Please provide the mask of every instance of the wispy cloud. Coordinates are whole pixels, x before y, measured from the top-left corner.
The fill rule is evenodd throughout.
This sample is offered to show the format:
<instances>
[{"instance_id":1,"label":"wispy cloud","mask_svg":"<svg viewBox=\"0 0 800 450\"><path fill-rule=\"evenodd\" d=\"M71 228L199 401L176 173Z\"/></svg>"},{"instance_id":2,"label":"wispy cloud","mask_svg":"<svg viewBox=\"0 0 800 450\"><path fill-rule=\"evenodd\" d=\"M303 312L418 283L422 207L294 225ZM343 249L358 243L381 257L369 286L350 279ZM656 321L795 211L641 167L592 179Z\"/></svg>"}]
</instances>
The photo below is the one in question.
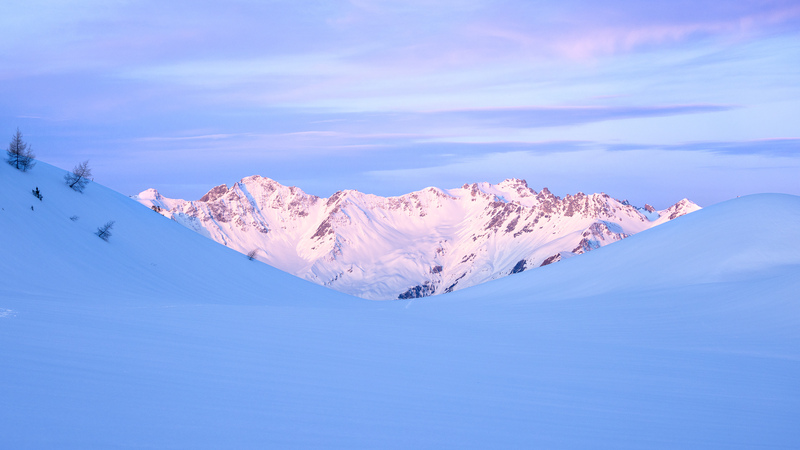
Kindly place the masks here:
<instances>
[{"instance_id":1,"label":"wispy cloud","mask_svg":"<svg viewBox=\"0 0 800 450\"><path fill-rule=\"evenodd\" d=\"M172 142L187 141L210 140L217 141L215 140L227 139L243 135L229 134L212 134L210 135L184 136L170 137L145 137L135 138L134 141L143 142Z\"/></svg>"},{"instance_id":2,"label":"wispy cloud","mask_svg":"<svg viewBox=\"0 0 800 450\"><path fill-rule=\"evenodd\" d=\"M636 144L632 143L624 144L608 144L607 149L613 151L658 150L716 153L731 155L760 155L774 157L785 157L800 158L800 138L791 137L789 138L772 138L737 141L717 141L689 142L671 145Z\"/></svg>"},{"instance_id":3,"label":"wispy cloud","mask_svg":"<svg viewBox=\"0 0 800 450\"><path fill-rule=\"evenodd\" d=\"M797 29L800 21L800 5L791 1L759 2L726 2L722 8L720 2L706 1L695 2L691 7L669 9L657 2L631 2L619 1L577 5L573 2L565 2L564 8L552 8L544 16L553 22L531 19L527 14L516 17L501 15L488 20L479 20L469 26L469 34L504 41L519 52L537 55L549 54L574 59L592 59L602 56L631 52L640 48L661 45L678 44L693 38L720 37L724 39L747 39L782 28ZM577 6L570 12L570 6ZM676 9L682 13L675 15Z\"/></svg>"},{"instance_id":4,"label":"wispy cloud","mask_svg":"<svg viewBox=\"0 0 800 450\"><path fill-rule=\"evenodd\" d=\"M344 62L345 54L326 54L287 55L268 57L237 59L209 59L171 62L158 65L138 67L121 72L119 76L160 82L185 84L209 87L252 83L256 81L260 84L282 78L294 77L313 78L334 77L354 72L356 68Z\"/></svg>"},{"instance_id":5,"label":"wispy cloud","mask_svg":"<svg viewBox=\"0 0 800 450\"><path fill-rule=\"evenodd\" d=\"M497 140L498 134L528 130L579 125L636 118L653 118L729 111L737 107L729 105L699 104L694 105L608 106L537 106L510 108L488 108L424 111L344 112L287 108L277 108L245 121L236 116L232 118L220 117L201 130L174 130L166 134L135 137L134 142L204 145L215 145L214 141L235 141L243 147L262 148L312 148L319 149L366 145L379 146L429 142L446 143L466 143L479 141L483 143L508 143L514 140L509 138ZM265 128L261 123L265 120L276 123L270 128ZM217 132L225 130L237 132Z\"/></svg>"},{"instance_id":6,"label":"wispy cloud","mask_svg":"<svg viewBox=\"0 0 800 450\"><path fill-rule=\"evenodd\" d=\"M571 125L629 118L667 116L727 111L737 107L730 105L696 104L692 105L619 106L555 106L469 109L438 111L425 114L426 118L439 117L452 120L459 119L481 122L500 127L527 128Z\"/></svg>"},{"instance_id":7,"label":"wispy cloud","mask_svg":"<svg viewBox=\"0 0 800 450\"><path fill-rule=\"evenodd\" d=\"M485 146L480 153L465 154L428 161L428 165L408 166L372 170L365 174L375 184L380 183L384 190L402 191L410 187L417 189L430 185L442 187L456 187L465 182L482 181L497 182L510 177L524 178L536 190L547 187L559 196L579 192L605 192L619 198L628 198L636 204L652 203L661 209L686 196L704 206L740 195L759 192L797 192L796 174L800 167L800 155L781 155L792 157L778 159L773 155L762 152L726 152L721 155L710 149L702 150L673 147L659 148L629 147L626 152L608 150L608 146L600 143L581 143L551 146L544 143L540 146L493 147ZM736 147L737 143L727 143L728 148Z\"/></svg>"},{"instance_id":8,"label":"wispy cloud","mask_svg":"<svg viewBox=\"0 0 800 450\"><path fill-rule=\"evenodd\" d=\"M523 0L277 0L186 1L14 0L0 4L0 58L0 120L9 131L21 125L41 156L58 158L67 167L89 156L112 187L127 192L179 176L191 187L225 176L225 181L257 173L284 179L312 180L319 189L381 186L381 180L363 175L394 170L429 170L430 182L452 169L459 182L543 173L554 167L564 180L582 181L571 169L585 154L596 167L606 167L605 157L625 167L624 159L636 157L642 171L650 154L692 164L718 158L764 162L797 157L797 138L761 141L760 137L796 135L800 69L800 4L795 0L634 0L536 2ZM514 157L532 161L515 168ZM395 183L410 188L399 173ZM471 172L456 170L462 162Z\"/></svg>"}]
</instances>

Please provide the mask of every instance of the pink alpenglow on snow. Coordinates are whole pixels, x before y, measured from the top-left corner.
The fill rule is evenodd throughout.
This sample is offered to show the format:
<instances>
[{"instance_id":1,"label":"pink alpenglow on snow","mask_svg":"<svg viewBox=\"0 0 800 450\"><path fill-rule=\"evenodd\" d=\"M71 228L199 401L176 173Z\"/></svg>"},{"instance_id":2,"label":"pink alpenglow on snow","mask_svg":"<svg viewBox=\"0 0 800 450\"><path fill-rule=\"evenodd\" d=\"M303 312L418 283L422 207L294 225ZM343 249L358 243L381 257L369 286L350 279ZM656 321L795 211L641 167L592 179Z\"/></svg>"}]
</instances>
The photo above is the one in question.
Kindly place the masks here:
<instances>
[{"instance_id":1,"label":"pink alpenglow on snow","mask_svg":"<svg viewBox=\"0 0 800 450\"><path fill-rule=\"evenodd\" d=\"M496 185L477 183L450 190L429 188L402 196L386 198L350 190L338 192L329 198L312 197L296 187L287 187L267 178L252 175L229 188L224 185L213 188L198 201L168 199L152 189L143 192L133 198L147 206L160 208L162 214L203 235L243 253L258 249L258 259L294 275L352 295L370 299L414 298L450 292L551 263L601 247L699 209L697 205L685 199L662 211L656 211L648 205L638 208L604 194L555 196L546 188L536 193L524 180L508 179Z\"/></svg>"}]
</instances>

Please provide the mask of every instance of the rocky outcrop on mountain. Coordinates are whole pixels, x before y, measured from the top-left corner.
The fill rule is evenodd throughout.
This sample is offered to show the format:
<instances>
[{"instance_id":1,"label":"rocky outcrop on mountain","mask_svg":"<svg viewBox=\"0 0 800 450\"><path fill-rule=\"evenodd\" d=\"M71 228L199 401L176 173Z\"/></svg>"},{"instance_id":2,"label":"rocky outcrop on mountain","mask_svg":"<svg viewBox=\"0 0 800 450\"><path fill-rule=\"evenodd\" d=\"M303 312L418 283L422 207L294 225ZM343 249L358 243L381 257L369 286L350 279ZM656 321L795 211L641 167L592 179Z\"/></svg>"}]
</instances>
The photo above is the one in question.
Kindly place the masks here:
<instances>
[{"instance_id":1,"label":"rocky outcrop on mountain","mask_svg":"<svg viewBox=\"0 0 800 450\"><path fill-rule=\"evenodd\" d=\"M259 260L314 282L348 293L370 299L413 298L444 293L557 262L566 256L587 252L700 208L686 199L662 211L657 211L649 205L639 208L604 194L577 194L558 197L545 188L538 192L530 188L524 180L510 179L497 184L475 183L449 190L430 188L397 197L381 197L350 190L340 191L326 199L307 194L298 188L284 186L268 178L251 175L229 188L225 185L214 187L198 201L168 199L151 188L135 197L146 206L159 206L162 214L214 240L244 253L257 249Z\"/></svg>"}]
</instances>

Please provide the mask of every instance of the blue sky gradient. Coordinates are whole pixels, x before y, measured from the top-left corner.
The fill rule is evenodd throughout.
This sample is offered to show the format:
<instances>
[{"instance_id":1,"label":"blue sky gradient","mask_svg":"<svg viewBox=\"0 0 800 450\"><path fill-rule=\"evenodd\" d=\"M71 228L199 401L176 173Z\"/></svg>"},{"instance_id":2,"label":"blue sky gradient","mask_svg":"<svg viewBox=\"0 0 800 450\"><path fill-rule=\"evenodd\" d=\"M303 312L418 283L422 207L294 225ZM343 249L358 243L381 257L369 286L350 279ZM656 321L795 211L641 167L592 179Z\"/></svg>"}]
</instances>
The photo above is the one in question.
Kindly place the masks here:
<instances>
[{"instance_id":1,"label":"blue sky gradient","mask_svg":"<svg viewBox=\"0 0 800 450\"><path fill-rule=\"evenodd\" d=\"M170 2L129 1L9 1L1 4L0 127L10 137L18 126L41 160L66 168L90 158L97 181L130 195L152 186L171 197L198 199L209 187L258 173L324 197L342 188L396 196L432 185L447 188L477 181L497 182L510 177L525 178L534 190L547 186L555 193L600 192L663 208L685 196L703 205L754 192L800 193L800 3L787 0L731 1L584 1L410 0Z\"/></svg>"}]
</instances>

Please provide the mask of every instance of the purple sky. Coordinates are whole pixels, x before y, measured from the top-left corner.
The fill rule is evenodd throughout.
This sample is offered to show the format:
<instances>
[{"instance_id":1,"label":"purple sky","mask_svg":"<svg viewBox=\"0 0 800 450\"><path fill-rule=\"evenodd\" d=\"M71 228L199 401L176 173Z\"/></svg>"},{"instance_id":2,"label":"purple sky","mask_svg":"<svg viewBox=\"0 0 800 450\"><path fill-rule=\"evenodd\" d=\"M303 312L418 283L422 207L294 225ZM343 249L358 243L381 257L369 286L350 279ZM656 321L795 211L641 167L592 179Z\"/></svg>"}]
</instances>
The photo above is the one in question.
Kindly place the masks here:
<instances>
[{"instance_id":1,"label":"purple sky","mask_svg":"<svg viewBox=\"0 0 800 450\"><path fill-rule=\"evenodd\" d=\"M171 197L196 199L213 186L258 173L323 197L345 188L383 195L398 195L429 186L449 188L472 182L524 178L536 191L547 185L556 194L601 192L663 208L685 196L704 205L759 191L800 194L800 4L797 0L543 1L444 0L204 1L4 1L0 6L0 97L0 129L9 139L18 126L41 160L67 169L88 157L97 181L130 196L152 186Z\"/></svg>"}]
</instances>

